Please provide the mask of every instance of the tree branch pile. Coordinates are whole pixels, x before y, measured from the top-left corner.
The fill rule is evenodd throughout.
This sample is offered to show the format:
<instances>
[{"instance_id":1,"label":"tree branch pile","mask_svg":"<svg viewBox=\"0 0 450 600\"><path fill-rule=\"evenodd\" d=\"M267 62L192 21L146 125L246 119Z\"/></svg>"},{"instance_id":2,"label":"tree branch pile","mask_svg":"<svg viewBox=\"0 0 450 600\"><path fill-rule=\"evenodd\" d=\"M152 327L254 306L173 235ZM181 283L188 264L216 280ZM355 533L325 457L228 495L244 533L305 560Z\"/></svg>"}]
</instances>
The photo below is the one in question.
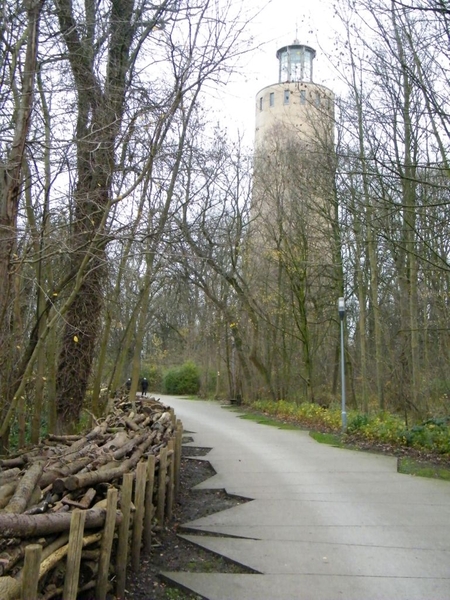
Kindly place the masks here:
<instances>
[{"instance_id":1,"label":"tree branch pile","mask_svg":"<svg viewBox=\"0 0 450 600\"><path fill-rule=\"evenodd\" d=\"M44 443L20 454L0 460L0 595L2 599L19 598L26 545L39 544L43 547L39 575L39 599L49 600L60 596L64 584L65 564L71 519L73 509L80 509L86 513L79 590L95 587L99 545L106 516L106 494L111 487L120 487L124 473L135 473L138 463L153 455L158 469L161 449L165 449L175 434L175 419L171 410L153 398L137 398L133 406L127 400L119 399L107 416L85 435L49 436ZM116 516L116 527L120 522L123 514L118 510ZM159 494L155 489L154 499Z\"/></svg>"}]
</instances>

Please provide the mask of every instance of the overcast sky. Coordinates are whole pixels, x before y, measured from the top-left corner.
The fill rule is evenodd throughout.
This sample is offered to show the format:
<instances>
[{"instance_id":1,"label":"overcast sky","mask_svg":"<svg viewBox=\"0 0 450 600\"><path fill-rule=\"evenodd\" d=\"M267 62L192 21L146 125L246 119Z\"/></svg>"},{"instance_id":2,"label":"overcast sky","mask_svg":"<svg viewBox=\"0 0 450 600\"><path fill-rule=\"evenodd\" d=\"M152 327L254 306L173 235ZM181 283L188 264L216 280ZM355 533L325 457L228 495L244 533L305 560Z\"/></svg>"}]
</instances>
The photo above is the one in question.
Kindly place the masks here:
<instances>
[{"instance_id":1,"label":"overcast sky","mask_svg":"<svg viewBox=\"0 0 450 600\"><path fill-rule=\"evenodd\" d=\"M278 81L278 62L276 58L276 50L293 42L296 36L301 44L309 45L316 49L317 53L314 63L314 81L333 88L333 74L324 51L331 54L334 27L333 10L333 0L312 0L300 2L296 0L271 0L251 24L251 33L255 40L255 45L262 44L260 49L241 57L239 64L242 74L234 74L231 81L225 87L220 89L221 100L218 101L216 111L218 121L226 125L231 136L238 129L245 134L245 142L251 145L253 140L255 116L254 112L255 98L259 90Z\"/></svg>"}]
</instances>

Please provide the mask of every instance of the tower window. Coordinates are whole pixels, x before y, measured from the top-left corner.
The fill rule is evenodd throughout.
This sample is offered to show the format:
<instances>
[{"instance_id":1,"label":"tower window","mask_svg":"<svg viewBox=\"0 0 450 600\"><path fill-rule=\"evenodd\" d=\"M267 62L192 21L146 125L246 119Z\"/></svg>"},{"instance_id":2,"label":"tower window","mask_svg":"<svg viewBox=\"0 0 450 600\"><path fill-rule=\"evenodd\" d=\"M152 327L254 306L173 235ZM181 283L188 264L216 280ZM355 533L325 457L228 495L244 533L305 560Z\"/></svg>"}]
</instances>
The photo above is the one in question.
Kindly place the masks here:
<instances>
[{"instance_id":1,"label":"tower window","mask_svg":"<svg viewBox=\"0 0 450 600\"><path fill-rule=\"evenodd\" d=\"M274 92L271 92L270 95L270 107L273 107L274 105Z\"/></svg>"},{"instance_id":2,"label":"tower window","mask_svg":"<svg viewBox=\"0 0 450 600\"><path fill-rule=\"evenodd\" d=\"M263 107L263 97L260 97L259 102L259 110L262 111Z\"/></svg>"},{"instance_id":3,"label":"tower window","mask_svg":"<svg viewBox=\"0 0 450 600\"><path fill-rule=\"evenodd\" d=\"M320 106L321 102L320 96L319 92L316 92L315 97L315 104L318 108Z\"/></svg>"},{"instance_id":4,"label":"tower window","mask_svg":"<svg viewBox=\"0 0 450 600\"><path fill-rule=\"evenodd\" d=\"M290 92L289 90L285 90L284 93L284 104L289 104L290 96Z\"/></svg>"},{"instance_id":5,"label":"tower window","mask_svg":"<svg viewBox=\"0 0 450 600\"><path fill-rule=\"evenodd\" d=\"M305 104L306 102L306 90L300 90L300 104Z\"/></svg>"},{"instance_id":6,"label":"tower window","mask_svg":"<svg viewBox=\"0 0 450 600\"><path fill-rule=\"evenodd\" d=\"M280 73L279 80L280 82L289 81L289 72L288 53L284 51L281 55L280 64Z\"/></svg>"}]
</instances>

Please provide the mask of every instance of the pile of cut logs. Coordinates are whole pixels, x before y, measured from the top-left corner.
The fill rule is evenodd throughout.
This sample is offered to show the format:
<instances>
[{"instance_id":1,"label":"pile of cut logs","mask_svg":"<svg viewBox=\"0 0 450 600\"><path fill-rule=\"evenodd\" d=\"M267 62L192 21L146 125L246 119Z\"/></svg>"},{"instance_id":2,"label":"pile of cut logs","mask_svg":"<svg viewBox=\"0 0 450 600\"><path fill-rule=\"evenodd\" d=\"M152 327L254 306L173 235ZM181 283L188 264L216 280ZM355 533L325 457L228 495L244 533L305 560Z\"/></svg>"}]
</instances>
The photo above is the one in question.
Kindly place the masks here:
<instances>
[{"instance_id":1,"label":"pile of cut logs","mask_svg":"<svg viewBox=\"0 0 450 600\"><path fill-rule=\"evenodd\" d=\"M109 412L108 416L85 435L49 436L44 443L23 453L0 460L0 598L20 598L20 583L23 579L25 548L31 544L39 544L42 548L39 571L39 599L58 598L64 581L64 563L61 559L61 548L67 547L72 511L79 508L85 513L84 528L96 532L104 526L106 515L106 499L109 489L120 486L124 473L135 473L137 465L153 455L158 466L160 454L174 435L175 423L174 412L153 398L137 398L133 405L126 400L119 399ZM95 578L95 557L99 555L101 533L94 534L89 549L84 549L80 571L79 590ZM116 527L122 517L121 511L116 511Z\"/></svg>"}]
</instances>

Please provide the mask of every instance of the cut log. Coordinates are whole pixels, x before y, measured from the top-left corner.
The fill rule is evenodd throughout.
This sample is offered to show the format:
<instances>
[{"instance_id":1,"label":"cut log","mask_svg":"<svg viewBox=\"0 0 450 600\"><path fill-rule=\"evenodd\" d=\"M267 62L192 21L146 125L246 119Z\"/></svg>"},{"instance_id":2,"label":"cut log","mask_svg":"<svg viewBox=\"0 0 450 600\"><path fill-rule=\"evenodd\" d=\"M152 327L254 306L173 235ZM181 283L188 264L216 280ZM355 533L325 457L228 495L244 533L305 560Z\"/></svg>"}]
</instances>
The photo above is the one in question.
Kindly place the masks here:
<instances>
[{"instance_id":1,"label":"cut log","mask_svg":"<svg viewBox=\"0 0 450 600\"><path fill-rule=\"evenodd\" d=\"M40 488L39 485L36 485L33 490L27 502L26 509L26 510L22 512L27 512L41 502L42 498L42 493Z\"/></svg>"},{"instance_id":2,"label":"cut log","mask_svg":"<svg viewBox=\"0 0 450 600\"><path fill-rule=\"evenodd\" d=\"M148 431L140 435L133 438L126 444L122 447L117 450L113 452L113 457L115 460L119 460L132 451L136 447L141 443L148 438Z\"/></svg>"},{"instance_id":3,"label":"cut log","mask_svg":"<svg viewBox=\"0 0 450 600\"><path fill-rule=\"evenodd\" d=\"M3 600L16 600L20 598L21 586L21 582L9 576L0 577L0 597Z\"/></svg>"},{"instance_id":4,"label":"cut log","mask_svg":"<svg viewBox=\"0 0 450 600\"><path fill-rule=\"evenodd\" d=\"M92 440L100 438L106 432L108 425L107 419L102 424L97 426L90 432L85 436L84 436L70 446L65 454L70 454L75 451L79 449L84 447L88 443L92 441Z\"/></svg>"},{"instance_id":5,"label":"cut log","mask_svg":"<svg viewBox=\"0 0 450 600\"><path fill-rule=\"evenodd\" d=\"M54 513L49 513L38 515L29 515L0 513L0 538L14 538L33 537L68 531L70 527L71 512L61 512ZM86 511L86 528L89 529L102 527L104 523L106 511L103 509L97 509L93 508ZM121 515L119 512L116 517L116 523L121 522Z\"/></svg>"},{"instance_id":6,"label":"cut log","mask_svg":"<svg viewBox=\"0 0 450 600\"><path fill-rule=\"evenodd\" d=\"M87 457L85 456L65 466L61 466L60 468L51 465L48 470L43 473L39 481L41 489L45 488L49 485L54 483L58 479L63 478L73 474L79 471L86 466L92 463L92 457Z\"/></svg>"},{"instance_id":7,"label":"cut log","mask_svg":"<svg viewBox=\"0 0 450 600\"><path fill-rule=\"evenodd\" d=\"M124 423L131 429L135 431L140 431L141 429L138 424L135 423L134 420L130 419L131 418L124 417Z\"/></svg>"},{"instance_id":8,"label":"cut log","mask_svg":"<svg viewBox=\"0 0 450 600\"><path fill-rule=\"evenodd\" d=\"M18 484L14 494L4 510L11 513L20 513L24 512L36 486L42 474L45 463L43 460L38 460L31 465L22 477Z\"/></svg>"},{"instance_id":9,"label":"cut log","mask_svg":"<svg viewBox=\"0 0 450 600\"><path fill-rule=\"evenodd\" d=\"M52 441L61 442L66 444L70 444L81 439L84 436L78 435L80 434L65 435L61 435L49 434L47 438L48 440Z\"/></svg>"},{"instance_id":10,"label":"cut log","mask_svg":"<svg viewBox=\"0 0 450 600\"><path fill-rule=\"evenodd\" d=\"M27 460L26 459L26 455L21 455L23 456L20 456L8 459L0 459L0 468L6 470L15 467L22 467L26 464Z\"/></svg>"},{"instance_id":11,"label":"cut log","mask_svg":"<svg viewBox=\"0 0 450 600\"><path fill-rule=\"evenodd\" d=\"M71 491L100 483L111 481L123 475L135 467L146 450L148 449L152 442L152 437L150 435L138 448L129 459L122 462L119 467L108 469L104 469L93 472L72 476L67 478L64 483L66 488Z\"/></svg>"},{"instance_id":12,"label":"cut log","mask_svg":"<svg viewBox=\"0 0 450 600\"><path fill-rule=\"evenodd\" d=\"M57 550L41 562L39 574L39 578L41 578L48 572L63 558L67 555L68 549L68 543ZM93 534L83 537L82 547L85 547L92 544L100 541L102 536L101 532Z\"/></svg>"},{"instance_id":13,"label":"cut log","mask_svg":"<svg viewBox=\"0 0 450 600\"><path fill-rule=\"evenodd\" d=\"M62 468L75 461L88 455L95 455L98 451L98 446L95 442L85 444L82 448L80 448L73 450L73 446L68 454L64 449L59 448L59 456L55 456L56 462L52 463L53 468L56 469Z\"/></svg>"},{"instance_id":14,"label":"cut log","mask_svg":"<svg viewBox=\"0 0 450 600\"><path fill-rule=\"evenodd\" d=\"M18 563L23 559L25 552L26 546L33 542L26 540L15 546L7 548L0 556L0 576L10 573L17 563ZM45 544L45 538L37 538L32 541L43 545Z\"/></svg>"},{"instance_id":15,"label":"cut log","mask_svg":"<svg viewBox=\"0 0 450 600\"><path fill-rule=\"evenodd\" d=\"M95 488L89 488L81 499L77 501L67 498L63 498L62 501L63 504L67 504L70 506L83 509L87 509L90 505L95 497L97 492L96 492Z\"/></svg>"},{"instance_id":16,"label":"cut log","mask_svg":"<svg viewBox=\"0 0 450 600\"><path fill-rule=\"evenodd\" d=\"M17 467L9 469L5 470L4 470L0 472L0 485L2 485L14 479L20 474L21 470L21 469Z\"/></svg>"},{"instance_id":17,"label":"cut log","mask_svg":"<svg viewBox=\"0 0 450 600\"><path fill-rule=\"evenodd\" d=\"M46 559L60 548L68 543L69 533L65 532L59 536L55 539L43 549L42 557L42 561Z\"/></svg>"},{"instance_id":18,"label":"cut log","mask_svg":"<svg viewBox=\"0 0 450 600\"><path fill-rule=\"evenodd\" d=\"M110 415L89 433L82 436L61 436L20 454L4 460L0 468L0 506L8 504L10 511L17 500L16 513L0 511L0 600L18 600L20 593L21 568L26 544L39 544L43 547L40 574L41 579L39 596L42 600L59 597L63 594L62 581L65 577L64 564L60 559L66 557L72 508L81 509L86 517L86 527L95 533L86 537L97 542L81 553L80 578L77 583L78 592L98 585L102 597L111 586L109 582L111 565L116 565L115 585L124 583L124 571L119 577L119 565L125 569L124 555L109 557L109 548L121 522L119 540L128 549L129 519L124 529L125 520L121 511L110 510L109 539L104 531L106 510L106 492L117 495L117 490L112 489L123 478L129 480L130 496L126 509L130 518L135 508L131 501L131 490L135 477L142 480L136 495L136 511L133 516L134 568L140 562L137 548L141 541L143 527L146 546L151 540L154 465L160 471L165 471L160 454L173 455L165 448L175 428L172 413L162 404L136 398L135 406L127 401L113 407ZM142 474L138 478L135 469L139 461L148 457L148 465L140 467L144 473L151 463L152 479L144 487ZM96 576L96 563L101 555L102 567ZM97 543L101 538L104 551L102 555ZM40 471L37 484L33 486L34 475ZM166 476L161 484L166 489ZM75 597L75 583L71 595ZM168 515L170 503L168 497Z\"/></svg>"},{"instance_id":19,"label":"cut log","mask_svg":"<svg viewBox=\"0 0 450 600\"><path fill-rule=\"evenodd\" d=\"M14 493L16 489L18 481L14 481L16 482L11 482L3 484L0 488L0 509L3 509L8 504Z\"/></svg>"},{"instance_id":20,"label":"cut log","mask_svg":"<svg viewBox=\"0 0 450 600\"><path fill-rule=\"evenodd\" d=\"M123 431L117 432L115 436L110 440L105 443L100 449L103 452L113 452L124 446L124 445L130 441L130 438L127 432L124 429Z\"/></svg>"},{"instance_id":21,"label":"cut log","mask_svg":"<svg viewBox=\"0 0 450 600\"><path fill-rule=\"evenodd\" d=\"M79 577L78 588L83 586L87 583L95 580L97 576L98 570L98 565L96 561L82 560L80 566L80 572ZM84 552L82 552L81 556L83 560Z\"/></svg>"},{"instance_id":22,"label":"cut log","mask_svg":"<svg viewBox=\"0 0 450 600\"><path fill-rule=\"evenodd\" d=\"M85 550L83 551L82 555L82 559L85 559L91 561L98 561L101 552L100 548L95 548L97 549Z\"/></svg>"},{"instance_id":23,"label":"cut log","mask_svg":"<svg viewBox=\"0 0 450 600\"><path fill-rule=\"evenodd\" d=\"M89 441L100 437L105 433L109 424L108 422L108 418L98 425L90 432L86 435L86 439Z\"/></svg>"}]
</instances>

